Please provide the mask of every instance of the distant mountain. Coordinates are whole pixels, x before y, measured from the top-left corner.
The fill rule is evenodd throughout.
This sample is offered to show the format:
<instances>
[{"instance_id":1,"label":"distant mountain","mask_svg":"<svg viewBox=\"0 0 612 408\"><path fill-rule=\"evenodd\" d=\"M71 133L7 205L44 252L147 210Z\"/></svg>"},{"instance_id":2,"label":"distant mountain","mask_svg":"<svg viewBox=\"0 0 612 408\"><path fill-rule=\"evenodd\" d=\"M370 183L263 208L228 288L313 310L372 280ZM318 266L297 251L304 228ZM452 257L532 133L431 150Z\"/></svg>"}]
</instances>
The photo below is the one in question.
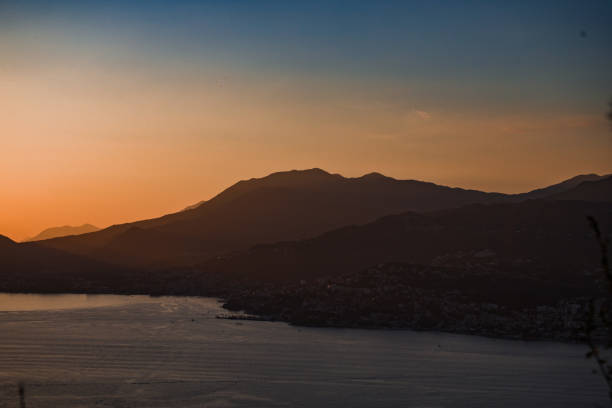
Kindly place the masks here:
<instances>
[{"instance_id":1,"label":"distant mountain","mask_svg":"<svg viewBox=\"0 0 612 408\"><path fill-rule=\"evenodd\" d=\"M612 206L606 203L571 201L530 200L522 203L480 204L423 214L411 212L384 217L365 225L340 228L310 239L255 246L247 251L232 254L205 262L200 268L202 273L239 279L248 279L256 282L295 281L355 272L367 267L390 262L402 262L458 268L467 272L489 271L526 274L533 278L564 280L578 286L584 281L592 282L593 278L586 278L584 274L593 273L599 266L600 254L593 234L586 219L587 214L596 217L603 231L612 231Z\"/></svg>"},{"instance_id":2,"label":"distant mountain","mask_svg":"<svg viewBox=\"0 0 612 408\"><path fill-rule=\"evenodd\" d=\"M611 177L611 174L602 176L595 174L585 174L576 176L564 181L547 187L530 191L530 192L512 195L513 200L538 199L548 197L570 190L585 182L596 181Z\"/></svg>"},{"instance_id":3,"label":"distant mountain","mask_svg":"<svg viewBox=\"0 0 612 408\"><path fill-rule=\"evenodd\" d=\"M78 235L97 231L100 229L90 224L85 224L80 226L68 226L54 227L46 229L41 232L37 235L33 237L26 240L27 241L37 241L66 236L73 235Z\"/></svg>"},{"instance_id":4,"label":"distant mountain","mask_svg":"<svg viewBox=\"0 0 612 408\"><path fill-rule=\"evenodd\" d=\"M385 215L407 211L428 211L462 206L468 204L503 199L505 195L449 187L413 180L398 180L375 173L355 178L347 178L318 169L275 173L263 178L240 181L212 199L201 204L195 208L155 219L114 226L92 233L43 241L43 245L124 265L160 267L191 264L229 252L248 248L255 244L308 238L342 226L364 224Z\"/></svg>"}]
</instances>

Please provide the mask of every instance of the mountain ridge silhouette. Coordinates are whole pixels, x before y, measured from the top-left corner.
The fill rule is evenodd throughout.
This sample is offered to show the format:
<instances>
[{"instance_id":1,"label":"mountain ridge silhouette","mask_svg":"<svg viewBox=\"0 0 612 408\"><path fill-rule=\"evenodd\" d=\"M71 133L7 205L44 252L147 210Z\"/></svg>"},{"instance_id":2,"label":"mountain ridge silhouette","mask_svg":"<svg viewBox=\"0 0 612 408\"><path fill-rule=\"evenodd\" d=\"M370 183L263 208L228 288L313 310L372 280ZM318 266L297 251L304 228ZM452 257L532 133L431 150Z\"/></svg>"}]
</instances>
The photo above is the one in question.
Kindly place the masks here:
<instances>
[{"instance_id":1,"label":"mountain ridge silhouette","mask_svg":"<svg viewBox=\"0 0 612 408\"><path fill-rule=\"evenodd\" d=\"M378 173L370 173L360 177L348 178L316 168L273 173L265 177L239 181L214 197L191 209L148 220L112 226L102 230L86 234L40 241L42 245L120 265L136 267L163 267L192 265L226 253L247 249L253 245L292 240L306 239L343 226L365 224L386 215L408 211L425 212L459 207L470 204L521 201L530 197L523 195L511 195L454 188L416 180L397 180ZM574 182L564 182L550 191L575 188ZM587 175L578 177L593 179L593 175Z\"/></svg>"}]
</instances>

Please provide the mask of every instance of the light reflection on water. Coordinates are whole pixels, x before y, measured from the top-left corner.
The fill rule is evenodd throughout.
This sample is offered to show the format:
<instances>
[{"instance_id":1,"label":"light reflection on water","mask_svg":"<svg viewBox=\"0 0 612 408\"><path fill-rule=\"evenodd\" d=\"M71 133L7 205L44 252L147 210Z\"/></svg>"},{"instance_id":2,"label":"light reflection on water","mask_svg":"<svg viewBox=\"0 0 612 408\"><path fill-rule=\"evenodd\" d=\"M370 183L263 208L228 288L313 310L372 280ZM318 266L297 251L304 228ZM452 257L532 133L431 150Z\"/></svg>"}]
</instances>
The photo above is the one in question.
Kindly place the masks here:
<instances>
[{"instance_id":1,"label":"light reflection on water","mask_svg":"<svg viewBox=\"0 0 612 408\"><path fill-rule=\"evenodd\" d=\"M142 295L134 295L130 296L122 295L108 295L72 294L22 294L0 293L0 311L25 311L50 310L92 308L124 305L138 303L145 303L155 301L150 296Z\"/></svg>"}]
</instances>

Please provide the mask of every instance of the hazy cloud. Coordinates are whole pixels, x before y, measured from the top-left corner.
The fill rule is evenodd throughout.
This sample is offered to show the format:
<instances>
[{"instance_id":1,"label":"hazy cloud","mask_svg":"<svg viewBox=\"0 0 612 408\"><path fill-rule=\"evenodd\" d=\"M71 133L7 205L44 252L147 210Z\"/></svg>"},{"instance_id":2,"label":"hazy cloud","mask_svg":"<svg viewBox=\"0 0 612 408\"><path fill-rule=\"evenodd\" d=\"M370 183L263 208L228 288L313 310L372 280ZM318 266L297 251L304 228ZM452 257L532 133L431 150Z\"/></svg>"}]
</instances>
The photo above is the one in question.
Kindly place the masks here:
<instances>
[{"instance_id":1,"label":"hazy cloud","mask_svg":"<svg viewBox=\"0 0 612 408\"><path fill-rule=\"evenodd\" d=\"M413 113L417 115L420 118L424 120L430 120L431 118L431 114L425 111L421 110L414 110Z\"/></svg>"}]
</instances>

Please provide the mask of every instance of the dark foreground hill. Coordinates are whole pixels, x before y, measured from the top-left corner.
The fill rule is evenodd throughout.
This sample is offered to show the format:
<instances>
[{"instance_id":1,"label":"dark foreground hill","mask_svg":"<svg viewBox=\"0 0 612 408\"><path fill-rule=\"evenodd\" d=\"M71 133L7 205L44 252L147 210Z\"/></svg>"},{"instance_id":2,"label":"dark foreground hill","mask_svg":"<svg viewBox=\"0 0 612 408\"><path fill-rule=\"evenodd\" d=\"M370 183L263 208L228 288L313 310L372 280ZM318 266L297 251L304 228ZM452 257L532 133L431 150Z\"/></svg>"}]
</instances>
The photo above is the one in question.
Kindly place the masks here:
<instances>
[{"instance_id":1,"label":"dark foreground hill","mask_svg":"<svg viewBox=\"0 0 612 408\"><path fill-rule=\"evenodd\" d=\"M366 225L341 228L311 239L259 246L209 261L197 268L172 271L155 285L160 294L210 294L223 297L229 310L242 310L265 319L285 321L300 325L343 327L372 327L423 329L506 337L574 340L582 338L590 297L602 297L607 286L599 266L600 256L595 238L586 219L587 215L594 216L604 231L612 231L612 206L608 203L569 201L531 200L523 203L476 205L424 214L408 213L385 217Z\"/></svg>"},{"instance_id":2,"label":"dark foreground hill","mask_svg":"<svg viewBox=\"0 0 612 408\"><path fill-rule=\"evenodd\" d=\"M526 338L575 339L584 321L587 298L600 296L602 284L597 245L585 217L590 214L598 219L603 230L612 230L612 206L608 203L572 201L533 200L522 203L480 204L422 214L410 212L381 218L365 225L340 228L309 239L261 245L209 260L196 267L161 270L129 270L43 246L38 243L18 244L3 237L0 241L0 290L31 292L139 293L165 295L211 295L225 298L227 308L240 309L270 319L307 325L353 327L403 327ZM133 228L135 234L146 232Z\"/></svg>"},{"instance_id":3,"label":"dark foreground hill","mask_svg":"<svg viewBox=\"0 0 612 408\"><path fill-rule=\"evenodd\" d=\"M117 267L82 256L70 254L51 248L42 247L34 243L17 243L4 236L0 236L0 291L15 292L70 292L81 291L98 293L113 291L125 285L126 281L134 277L127 269Z\"/></svg>"},{"instance_id":4,"label":"dark foreground hill","mask_svg":"<svg viewBox=\"0 0 612 408\"><path fill-rule=\"evenodd\" d=\"M365 267L390 262L405 262L418 264L457 267L465 271L485 265L496 270L514 270L548 279L583 279L583 273L593 273L599 262L598 248L586 218L587 214L596 217L605 231L612 231L612 205L605 203L570 201L532 200L516 204L476 204L458 208L422 214L411 212L384 217L365 225L340 228L311 239L256 246L249 250L211 260L201 265L201 270L226 276L232 275L257 281L292 281L353 272Z\"/></svg>"},{"instance_id":5,"label":"dark foreground hill","mask_svg":"<svg viewBox=\"0 0 612 408\"><path fill-rule=\"evenodd\" d=\"M242 287L258 287L262 285L290 285L302 282L310 283L319 279L355 273L376 265L398 263L450 268L463 276L515 276L547 282L550 289L546 295L532 300L536 303L573 296L593 295L593 282L597 282L600 256L594 236L586 219L586 215L595 216L603 231L612 231L612 205L605 203L570 201L531 200L523 203L479 204L422 214L410 212L383 217L366 225L343 227L309 239L258 245L246 250L233 252L187 268L178 267L152 271L123 269L86 258L43 247L37 243L25 244L9 243L14 255L9 268L25 271L32 286L39 281L37 274L48 270L65 276L64 270L73 271L77 282L91 282L91 286L67 286L67 290L98 291L96 285L121 292L168 294L206 294L225 293L235 285ZM6 257L2 256L3 269L7 269ZM457 290L465 290L459 278Z\"/></svg>"},{"instance_id":6,"label":"dark foreground hill","mask_svg":"<svg viewBox=\"0 0 612 408\"><path fill-rule=\"evenodd\" d=\"M368 225L340 229L309 240L260 246L246 253L208 262L200 272L192 275L192 283L201 279L204 285L233 276L235 280L227 282L226 308L302 325L345 327L380 327L424 329L520 338L581 339L588 313L589 298L602 297L607 287L599 262L600 256L594 236L586 220L587 215L595 216L604 231L612 231L612 206L608 203L539 200L516 204L476 205L428 214L409 213L386 217Z\"/></svg>"},{"instance_id":7,"label":"dark foreground hill","mask_svg":"<svg viewBox=\"0 0 612 408\"><path fill-rule=\"evenodd\" d=\"M181 212L150 220L113 226L94 233L42 241L42 245L93 258L118 265L157 268L193 265L229 252L245 250L254 245L309 238L340 227L365 224L383 216L408 211L424 212L455 208L470 204L523 200L527 198L566 191L580 186L581 181L597 179L596 175L580 176L551 187L522 195L507 195L454 188L413 180L398 180L375 173L356 178L347 178L318 169L275 173L263 178L238 182L215 197ZM578 192L572 197L581 197Z\"/></svg>"},{"instance_id":8,"label":"dark foreground hill","mask_svg":"<svg viewBox=\"0 0 612 408\"><path fill-rule=\"evenodd\" d=\"M584 284L580 290L569 283L561 281L549 281L519 274L498 272L488 274L486 270L466 272L460 269L390 262L360 271L307 282L267 285L256 287L249 286L227 292L225 307L231 310L242 310L265 319L286 321L297 325L370 328L408 328L526 339L541 338L560 340L582 340L588 313L588 298L576 293L597 292L593 281L589 281L591 288Z\"/></svg>"}]
</instances>

